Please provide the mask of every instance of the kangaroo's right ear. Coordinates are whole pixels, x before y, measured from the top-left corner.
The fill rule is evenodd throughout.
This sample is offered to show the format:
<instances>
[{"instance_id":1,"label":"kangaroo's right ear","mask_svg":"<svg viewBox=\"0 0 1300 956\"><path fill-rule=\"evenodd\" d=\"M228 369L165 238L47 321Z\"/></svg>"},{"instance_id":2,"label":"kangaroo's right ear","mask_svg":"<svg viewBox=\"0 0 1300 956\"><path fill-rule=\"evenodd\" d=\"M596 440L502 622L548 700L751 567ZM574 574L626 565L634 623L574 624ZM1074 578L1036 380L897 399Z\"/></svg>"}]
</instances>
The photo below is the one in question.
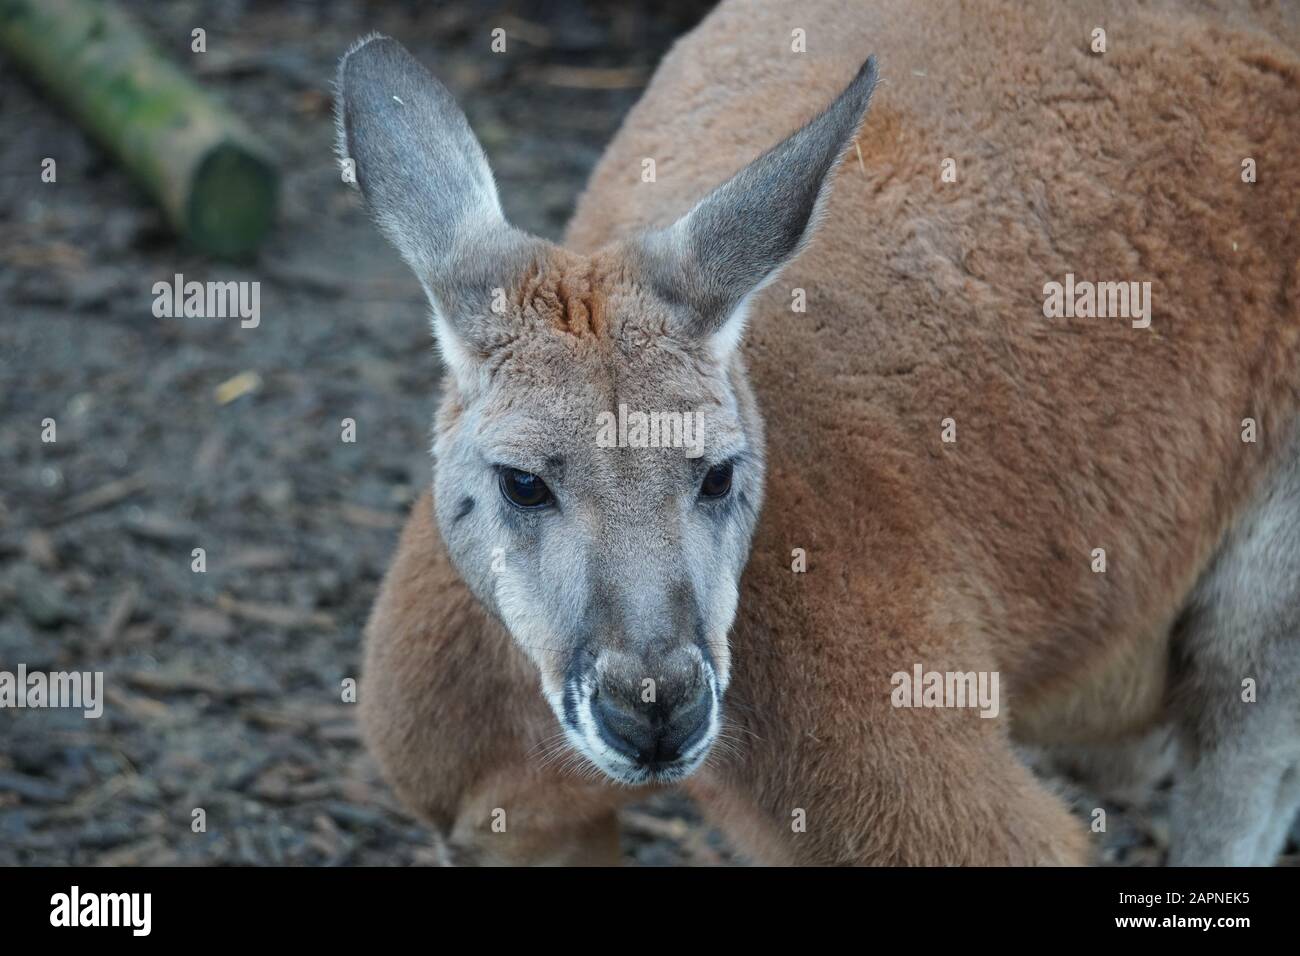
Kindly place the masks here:
<instances>
[{"instance_id":1,"label":"kangaroo's right ear","mask_svg":"<svg viewBox=\"0 0 1300 956\"><path fill-rule=\"evenodd\" d=\"M341 163L351 162L356 182L377 225L418 277L433 306L437 338L445 360L462 383L471 372L475 352L493 337L483 316L496 288L508 287L544 243L511 227L504 218L489 164L465 117L448 90L395 40L374 34L355 43L339 64L336 94L337 147Z\"/></svg>"}]
</instances>

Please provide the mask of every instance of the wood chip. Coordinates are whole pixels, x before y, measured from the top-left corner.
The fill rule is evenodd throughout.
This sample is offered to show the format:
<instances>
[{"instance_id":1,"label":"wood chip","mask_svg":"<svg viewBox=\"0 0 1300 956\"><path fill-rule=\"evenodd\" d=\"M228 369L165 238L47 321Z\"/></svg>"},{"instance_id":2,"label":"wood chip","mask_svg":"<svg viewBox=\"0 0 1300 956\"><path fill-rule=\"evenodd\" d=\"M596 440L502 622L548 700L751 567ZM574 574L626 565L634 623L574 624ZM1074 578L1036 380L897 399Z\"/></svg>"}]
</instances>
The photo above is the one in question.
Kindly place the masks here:
<instances>
[{"instance_id":1,"label":"wood chip","mask_svg":"<svg viewBox=\"0 0 1300 956\"><path fill-rule=\"evenodd\" d=\"M225 455L226 443L224 432L217 430L209 433L204 439L195 455L193 469L197 473L203 474L213 471Z\"/></svg>"},{"instance_id":2,"label":"wood chip","mask_svg":"<svg viewBox=\"0 0 1300 956\"><path fill-rule=\"evenodd\" d=\"M149 722L160 722L166 720L171 714L170 708L164 702L131 694L111 686L105 689L105 696L111 707L122 710L138 720Z\"/></svg>"},{"instance_id":3,"label":"wood chip","mask_svg":"<svg viewBox=\"0 0 1300 956\"><path fill-rule=\"evenodd\" d=\"M74 496L66 501L52 520L55 524L112 506L148 488L145 479L141 474L109 482L89 491Z\"/></svg>"},{"instance_id":4,"label":"wood chip","mask_svg":"<svg viewBox=\"0 0 1300 956\"><path fill-rule=\"evenodd\" d=\"M217 386L215 393L217 403L224 406L243 396L256 391L261 387L262 380L259 374L253 371L247 371L234 376Z\"/></svg>"},{"instance_id":5,"label":"wood chip","mask_svg":"<svg viewBox=\"0 0 1300 956\"><path fill-rule=\"evenodd\" d=\"M110 867L117 867L151 865L167 865L159 857L168 849L165 842L160 836L152 836L144 840L118 847L100 854L95 861L95 866Z\"/></svg>"},{"instance_id":6,"label":"wood chip","mask_svg":"<svg viewBox=\"0 0 1300 956\"><path fill-rule=\"evenodd\" d=\"M197 675L142 671L126 673L123 678L128 685L148 693L163 694L199 693L226 700L263 696L267 693L265 689L248 685L228 685Z\"/></svg>"},{"instance_id":7,"label":"wood chip","mask_svg":"<svg viewBox=\"0 0 1300 956\"><path fill-rule=\"evenodd\" d=\"M215 609L202 607L189 607L182 612L179 622L179 630L184 633L215 641L224 641L235 634L235 626L229 616Z\"/></svg>"},{"instance_id":8,"label":"wood chip","mask_svg":"<svg viewBox=\"0 0 1300 956\"><path fill-rule=\"evenodd\" d=\"M139 594L138 586L132 582L121 589L113 601L101 627L98 637L99 645L106 647L114 645L133 615L137 606Z\"/></svg>"},{"instance_id":9,"label":"wood chip","mask_svg":"<svg viewBox=\"0 0 1300 956\"><path fill-rule=\"evenodd\" d=\"M288 552L278 548L262 547L247 547L235 551L225 563L227 567L232 569L261 571L285 568L291 564L291 558Z\"/></svg>"},{"instance_id":10,"label":"wood chip","mask_svg":"<svg viewBox=\"0 0 1300 956\"><path fill-rule=\"evenodd\" d=\"M666 820L636 811L625 811L620 813L620 821L625 828L637 832L659 839L667 839L675 841L682 841L691 832L688 826L683 820Z\"/></svg>"},{"instance_id":11,"label":"wood chip","mask_svg":"<svg viewBox=\"0 0 1300 956\"><path fill-rule=\"evenodd\" d=\"M43 530L37 529L28 533L24 540L24 550L28 560L47 571L57 570L59 563L56 548L50 535Z\"/></svg>"},{"instance_id":12,"label":"wood chip","mask_svg":"<svg viewBox=\"0 0 1300 956\"><path fill-rule=\"evenodd\" d=\"M539 78L542 83L558 87L601 90L634 89L644 87L647 81L647 72L641 68L605 68L550 65L539 70Z\"/></svg>"},{"instance_id":13,"label":"wood chip","mask_svg":"<svg viewBox=\"0 0 1300 956\"><path fill-rule=\"evenodd\" d=\"M343 503L340 508L343 518L349 523L357 526L376 529L394 529L400 527L403 521L402 516L396 514L349 503Z\"/></svg>"},{"instance_id":14,"label":"wood chip","mask_svg":"<svg viewBox=\"0 0 1300 956\"><path fill-rule=\"evenodd\" d=\"M125 522L125 529L133 536L142 540L158 544L169 545L192 541L197 535L195 528L188 523L157 512L146 512L128 516Z\"/></svg>"},{"instance_id":15,"label":"wood chip","mask_svg":"<svg viewBox=\"0 0 1300 956\"><path fill-rule=\"evenodd\" d=\"M301 629L333 629L335 625L333 617L323 612L313 611L282 604L273 604L241 601L226 594L218 595L217 604L219 608L232 616L257 623L283 628L288 630Z\"/></svg>"}]
</instances>

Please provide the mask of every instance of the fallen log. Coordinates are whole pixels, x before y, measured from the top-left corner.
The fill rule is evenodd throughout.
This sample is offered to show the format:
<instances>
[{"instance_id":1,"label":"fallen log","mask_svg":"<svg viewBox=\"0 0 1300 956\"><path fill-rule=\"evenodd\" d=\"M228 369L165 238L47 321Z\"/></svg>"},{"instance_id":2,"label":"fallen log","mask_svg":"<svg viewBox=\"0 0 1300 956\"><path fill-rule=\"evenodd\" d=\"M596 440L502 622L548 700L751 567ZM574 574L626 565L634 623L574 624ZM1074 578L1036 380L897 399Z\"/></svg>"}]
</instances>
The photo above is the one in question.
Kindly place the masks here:
<instances>
[{"instance_id":1,"label":"fallen log","mask_svg":"<svg viewBox=\"0 0 1300 956\"><path fill-rule=\"evenodd\" d=\"M161 54L120 10L105 0L1 0L0 5L0 50L45 88L159 202L172 226L202 251L234 258L250 255L269 227L274 214L277 175L272 161L245 125Z\"/></svg>"}]
</instances>

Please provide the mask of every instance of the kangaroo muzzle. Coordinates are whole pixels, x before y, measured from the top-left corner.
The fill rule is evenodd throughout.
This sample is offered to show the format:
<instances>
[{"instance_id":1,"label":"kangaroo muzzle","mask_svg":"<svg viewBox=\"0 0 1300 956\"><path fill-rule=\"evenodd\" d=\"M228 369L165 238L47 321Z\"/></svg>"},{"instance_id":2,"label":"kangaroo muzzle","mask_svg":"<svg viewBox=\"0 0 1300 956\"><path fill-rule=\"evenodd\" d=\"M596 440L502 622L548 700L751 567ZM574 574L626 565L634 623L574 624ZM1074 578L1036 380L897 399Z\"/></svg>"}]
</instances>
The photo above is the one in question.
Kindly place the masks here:
<instances>
[{"instance_id":1,"label":"kangaroo muzzle","mask_svg":"<svg viewBox=\"0 0 1300 956\"><path fill-rule=\"evenodd\" d=\"M580 738L583 750L604 772L625 783L665 782L682 779L699 766L717 734L719 705L716 675L701 649L689 644L655 656L609 650L597 652L588 671L579 675L569 691L575 707L567 708L568 729Z\"/></svg>"}]
</instances>

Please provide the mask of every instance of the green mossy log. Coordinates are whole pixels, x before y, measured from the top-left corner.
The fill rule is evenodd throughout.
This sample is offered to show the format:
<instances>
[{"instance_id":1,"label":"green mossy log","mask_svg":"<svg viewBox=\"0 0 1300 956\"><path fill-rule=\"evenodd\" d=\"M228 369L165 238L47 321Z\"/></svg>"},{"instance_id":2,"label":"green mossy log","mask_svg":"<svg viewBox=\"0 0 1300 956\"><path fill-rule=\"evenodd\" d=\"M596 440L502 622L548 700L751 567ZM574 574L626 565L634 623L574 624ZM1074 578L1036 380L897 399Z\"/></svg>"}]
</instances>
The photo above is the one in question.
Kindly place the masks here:
<instances>
[{"instance_id":1,"label":"green mossy log","mask_svg":"<svg viewBox=\"0 0 1300 956\"><path fill-rule=\"evenodd\" d=\"M120 10L104 0L0 0L0 50L44 87L102 144L161 205L174 228L200 249L220 257L237 258L250 256L272 223L278 179L274 165L248 129L181 70L167 60Z\"/></svg>"}]
</instances>

